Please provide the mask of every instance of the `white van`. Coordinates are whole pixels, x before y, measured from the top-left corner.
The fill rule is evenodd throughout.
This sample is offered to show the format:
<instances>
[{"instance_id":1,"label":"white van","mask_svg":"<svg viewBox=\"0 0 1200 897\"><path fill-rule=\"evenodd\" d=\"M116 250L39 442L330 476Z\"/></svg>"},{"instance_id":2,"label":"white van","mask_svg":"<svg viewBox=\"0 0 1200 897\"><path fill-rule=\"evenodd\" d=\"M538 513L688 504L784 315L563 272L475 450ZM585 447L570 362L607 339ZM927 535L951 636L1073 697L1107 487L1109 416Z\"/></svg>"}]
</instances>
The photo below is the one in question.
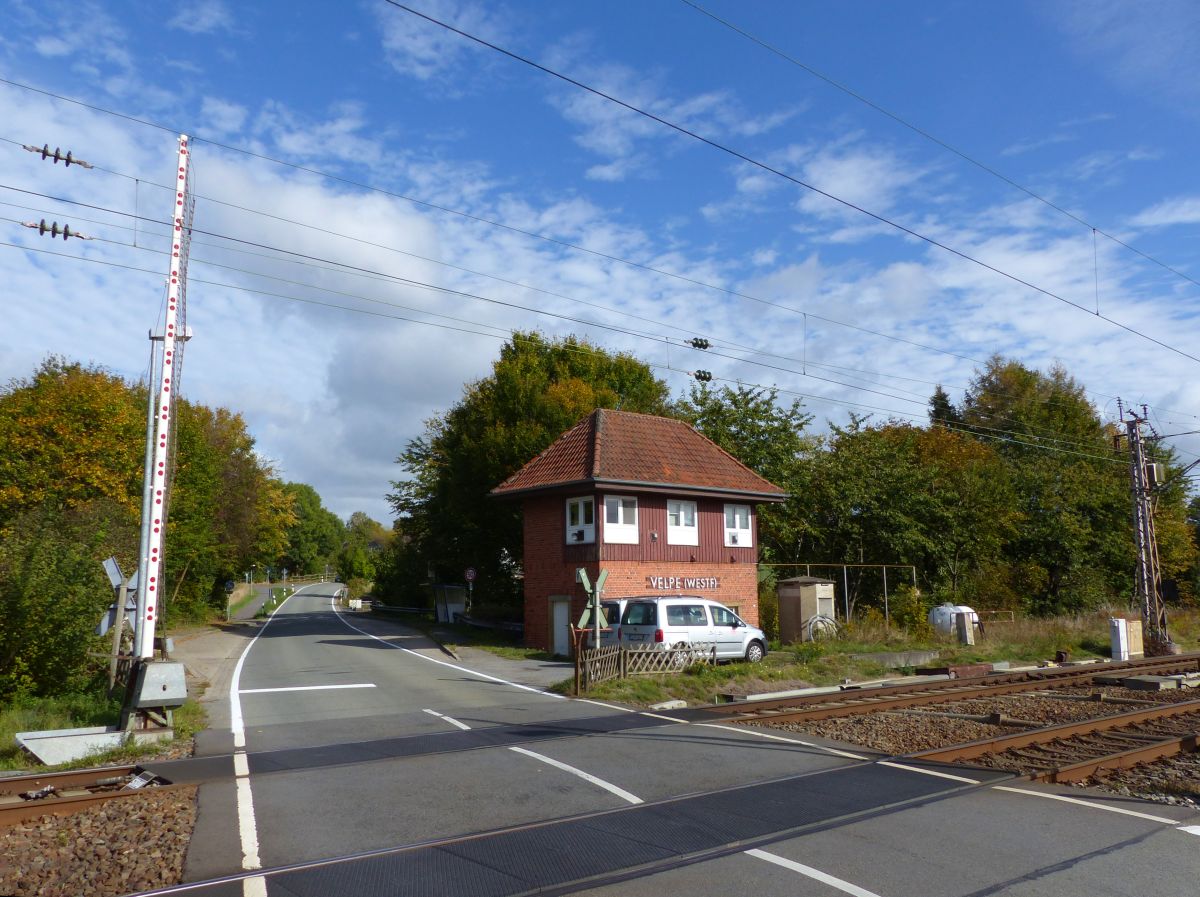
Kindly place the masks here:
<instances>
[{"instance_id":1,"label":"white van","mask_svg":"<svg viewBox=\"0 0 1200 897\"><path fill-rule=\"evenodd\" d=\"M618 599L602 599L601 604L604 621L600 631L600 647L616 646L618 642L618 634L621 617L628 599L620 598ZM594 626L586 627L588 633L586 643L587 647L595 647Z\"/></svg>"},{"instance_id":2,"label":"white van","mask_svg":"<svg viewBox=\"0 0 1200 897\"><path fill-rule=\"evenodd\" d=\"M642 596L628 598L622 615L618 638L621 647L662 649L697 644L715 644L717 659L722 660L746 660L752 663L760 662L767 653L767 639L761 630L744 622L730 609L714 601L696 596Z\"/></svg>"}]
</instances>

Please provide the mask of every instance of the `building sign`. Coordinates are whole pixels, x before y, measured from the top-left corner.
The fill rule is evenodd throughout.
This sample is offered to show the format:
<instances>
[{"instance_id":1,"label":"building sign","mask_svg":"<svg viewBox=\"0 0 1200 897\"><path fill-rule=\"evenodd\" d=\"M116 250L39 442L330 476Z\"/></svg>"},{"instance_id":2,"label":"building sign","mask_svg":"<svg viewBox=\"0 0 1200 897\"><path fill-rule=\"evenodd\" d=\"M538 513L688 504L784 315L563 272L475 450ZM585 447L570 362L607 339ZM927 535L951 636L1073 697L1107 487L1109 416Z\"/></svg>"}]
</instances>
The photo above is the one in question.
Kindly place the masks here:
<instances>
[{"instance_id":1,"label":"building sign","mask_svg":"<svg viewBox=\"0 0 1200 897\"><path fill-rule=\"evenodd\" d=\"M670 591L682 591L715 590L720 588L720 578L715 576L707 577L683 576L646 576L647 589Z\"/></svg>"}]
</instances>

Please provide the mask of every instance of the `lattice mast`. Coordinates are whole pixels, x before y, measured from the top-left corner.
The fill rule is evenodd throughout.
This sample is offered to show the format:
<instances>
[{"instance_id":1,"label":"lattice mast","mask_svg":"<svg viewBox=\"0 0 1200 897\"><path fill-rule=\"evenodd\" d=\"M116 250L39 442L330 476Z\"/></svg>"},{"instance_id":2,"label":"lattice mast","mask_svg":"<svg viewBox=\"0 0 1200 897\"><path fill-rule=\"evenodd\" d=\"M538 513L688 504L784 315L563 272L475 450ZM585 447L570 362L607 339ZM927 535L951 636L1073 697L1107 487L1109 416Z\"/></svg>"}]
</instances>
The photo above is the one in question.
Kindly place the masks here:
<instances>
[{"instance_id":1,"label":"lattice mast","mask_svg":"<svg viewBox=\"0 0 1200 897\"><path fill-rule=\"evenodd\" d=\"M186 338L186 280L194 203L191 188L191 171L188 135L179 135L177 178L172 215L172 247L161 355L156 385L153 380L149 387L157 397L153 410L152 428L148 423L147 437L154 454L148 452L144 483L149 500L144 506L142 525L144 551L139 569L138 588L138 617L133 655L144 660L153 659L155 630L161 607L164 564L164 538L166 529L171 465L169 456L173 443L174 398L178 393L182 348Z\"/></svg>"},{"instance_id":2,"label":"lattice mast","mask_svg":"<svg viewBox=\"0 0 1200 897\"><path fill-rule=\"evenodd\" d=\"M1132 410L1124 412L1126 430L1130 454L1130 470L1137 562L1135 572L1135 600L1140 606L1143 621L1146 653L1152 655L1172 653L1173 646L1168 632L1166 606L1162 592L1162 585L1154 520L1154 488L1157 477L1152 477L1146 457L1142 427L1147 422L1144 408L1142 417Z\"/></svg>"}]
</instances>

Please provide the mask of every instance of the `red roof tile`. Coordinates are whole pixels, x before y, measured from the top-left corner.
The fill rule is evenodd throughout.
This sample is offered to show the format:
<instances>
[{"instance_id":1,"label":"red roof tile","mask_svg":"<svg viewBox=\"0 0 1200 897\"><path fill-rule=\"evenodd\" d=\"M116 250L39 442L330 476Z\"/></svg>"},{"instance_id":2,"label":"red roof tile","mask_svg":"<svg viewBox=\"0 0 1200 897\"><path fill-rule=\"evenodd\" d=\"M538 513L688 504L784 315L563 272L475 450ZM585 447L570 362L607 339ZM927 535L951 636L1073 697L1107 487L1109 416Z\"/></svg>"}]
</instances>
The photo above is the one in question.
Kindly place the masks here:
<instances>
[{"instance_id":1,"label":"red roof tile","mask_svg":"<svg viewBox=\"0 0 1200 897\"><path fill-rule=\"evenodd\" d=\"M571 485L618 485L645 488L682 488L706 492L744 495L762 501L778 501L785 496L784 491L748 468L683 421L643 414L597 409L492 491L492 495L505 496Z\"/></svg>"}]
</instances>

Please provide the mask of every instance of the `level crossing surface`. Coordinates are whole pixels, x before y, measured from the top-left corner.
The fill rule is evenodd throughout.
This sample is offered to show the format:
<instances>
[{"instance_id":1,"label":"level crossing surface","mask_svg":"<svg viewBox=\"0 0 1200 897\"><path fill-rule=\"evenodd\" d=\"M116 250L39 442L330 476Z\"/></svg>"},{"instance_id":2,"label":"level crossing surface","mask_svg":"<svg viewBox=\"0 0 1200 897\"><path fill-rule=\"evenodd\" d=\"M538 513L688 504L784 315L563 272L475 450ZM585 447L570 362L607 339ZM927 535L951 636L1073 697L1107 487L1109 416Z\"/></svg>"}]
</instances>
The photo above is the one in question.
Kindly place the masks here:
<instances>
[{"instance_id":1,"label":"level crossing surface","mask_svg":"<svg viewBox=\"0 0 1200 897\"><path fill-rule=\"evenodd\" d=\"M207 742L208 761L236 774L201 786L198 823L185 872L191 893L249 895L386 894L657 893L683 886L693 893L916 895L1001 894L1064 894L1195 894L1200 868L1196 813L1132 801L1072 803L997 773L880 762L873 755L790 736L702 722L699 714L654 714L558 696L459 664L417 633L365 614L344 615L331 604L334 585L317 585L290 598L245 652L231 694L230 721L240 716L243 745L234 748L235 734ZM246 869L246 796L252 806L253 864ZM1136 872L1137 884L1113 875Z\"/></svg>"}]
</instances>

